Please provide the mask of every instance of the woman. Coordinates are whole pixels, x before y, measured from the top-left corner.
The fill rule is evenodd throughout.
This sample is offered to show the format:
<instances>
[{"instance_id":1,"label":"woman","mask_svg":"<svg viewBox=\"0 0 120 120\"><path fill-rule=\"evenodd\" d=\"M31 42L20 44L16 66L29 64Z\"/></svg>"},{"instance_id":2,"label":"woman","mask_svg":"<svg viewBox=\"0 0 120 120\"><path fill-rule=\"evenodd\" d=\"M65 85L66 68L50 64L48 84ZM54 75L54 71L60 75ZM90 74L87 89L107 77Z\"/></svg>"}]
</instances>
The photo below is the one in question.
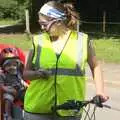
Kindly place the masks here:
<instances>
[{"instance_id":1,"label":"woman","mask_svg":"<svg viewBox=\"0 0 120 120\"><path fill-rule=\"evenodd\" d=\"M102 76L99 64L96 60L95 54L91 46L88 41L88 35L83 33L78 33L75 29L78 18L79 19L77 14L74 10L70 4L61 4L54 1L50 1L43 5L38 14L39 16L39 23L44 31L40 34L35 36L34 39L33 49L31 49L29 55L27 65L27 70L34 70L39 69L50 73L49 78L48 76L46 81L45 78L41 78L35 79L35 75L32 74L34 78L31 82L30 86L27 90L25 97L25 105L24 103L25 111L25 120L54 120L52 119L59 120L78 120L79 118L75 116L74 111L64 111L62 110L58 111L51 109L56 107L56 105L62 104L69 100L84 100L85 96L85 84L86 80L85 73L85 65L88 60L88 62L92 71L95 82L96 88L96 94L101 96L105 102L108 98L104 93L104 88ZM77 113L80 114L82 113Z\"/></svg>"}]
</instances>

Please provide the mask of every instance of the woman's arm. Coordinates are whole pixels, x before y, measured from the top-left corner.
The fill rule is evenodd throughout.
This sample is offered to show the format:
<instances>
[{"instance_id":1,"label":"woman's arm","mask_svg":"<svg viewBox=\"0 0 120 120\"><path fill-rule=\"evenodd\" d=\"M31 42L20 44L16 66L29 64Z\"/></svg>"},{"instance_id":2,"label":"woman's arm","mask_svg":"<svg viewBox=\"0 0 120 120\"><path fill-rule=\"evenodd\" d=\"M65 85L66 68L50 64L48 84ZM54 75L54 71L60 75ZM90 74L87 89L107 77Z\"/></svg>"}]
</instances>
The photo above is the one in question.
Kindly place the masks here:
<instances>
[{"instance_id":1,"label":"woman's arm","mask_svg":"<svg viewBox=\"0 0 120 120\"><path fill-rule=\"evenodd\" d=\"M35 80L42 78L44 79L48 79L50 75L50 72L46 70L40 69L38 70L24 70L23 75L24 79Z\"/></svg>"},{"instance_id":2,"label":"woman's arm","mask_svg":"<svg viewBox=\"0 0 120 120\"><path fill-rule=\"evenodd\" d=\"M91 41L88 45L88 63L92 72L93 78L95 83L96 89L96 94L99 95L100 95L104 98L105 102L108 98L109 97L105 95L104 90L104 83L103 76L100 64L97 60L96 57L94 49L91 43Z\"/></svg>"}]
</instances>

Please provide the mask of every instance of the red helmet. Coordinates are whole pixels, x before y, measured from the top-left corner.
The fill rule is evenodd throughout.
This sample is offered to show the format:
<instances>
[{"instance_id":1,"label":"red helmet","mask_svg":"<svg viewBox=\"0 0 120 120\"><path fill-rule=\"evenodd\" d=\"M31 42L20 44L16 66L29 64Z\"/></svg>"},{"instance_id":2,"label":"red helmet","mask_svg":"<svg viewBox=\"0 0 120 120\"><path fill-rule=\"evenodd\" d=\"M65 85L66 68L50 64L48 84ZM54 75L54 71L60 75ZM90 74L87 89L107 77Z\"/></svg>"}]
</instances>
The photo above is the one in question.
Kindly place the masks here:
<instances>
[{"instance_id":1,"label":"red helmet","mask_svg":"<svg viewBox=\"0 0 120 120\"><path fill-rule=\"evenodd\" d=\"M0 64L2 64L6 59L10 59L17 58L19 59L19 55L17 49L16 48L12 48L8 47L10 48L5 48L1 51L0 56Z\"/></svg>"}]
</instances>

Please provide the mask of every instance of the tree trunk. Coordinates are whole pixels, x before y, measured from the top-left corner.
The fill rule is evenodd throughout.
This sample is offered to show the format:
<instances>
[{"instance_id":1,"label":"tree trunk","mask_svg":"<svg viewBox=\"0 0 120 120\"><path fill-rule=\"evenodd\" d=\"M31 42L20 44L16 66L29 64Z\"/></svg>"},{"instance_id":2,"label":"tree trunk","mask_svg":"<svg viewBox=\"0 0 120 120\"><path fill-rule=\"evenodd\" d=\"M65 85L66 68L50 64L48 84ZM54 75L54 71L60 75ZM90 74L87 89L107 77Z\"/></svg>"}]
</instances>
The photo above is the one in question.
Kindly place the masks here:
<instances>
[{"instance_id":1,"label":"tree trunk","mask_svg":"<svg viewBox=\"0 0 120 120\"><path fill-rule=\"evenodd\" d=\"M38 12L44 3L49 1L51 0L32 0L32 18L31 16L32 20L32 23L37 24L38 24Z\"/></svg>"}]
</instances>

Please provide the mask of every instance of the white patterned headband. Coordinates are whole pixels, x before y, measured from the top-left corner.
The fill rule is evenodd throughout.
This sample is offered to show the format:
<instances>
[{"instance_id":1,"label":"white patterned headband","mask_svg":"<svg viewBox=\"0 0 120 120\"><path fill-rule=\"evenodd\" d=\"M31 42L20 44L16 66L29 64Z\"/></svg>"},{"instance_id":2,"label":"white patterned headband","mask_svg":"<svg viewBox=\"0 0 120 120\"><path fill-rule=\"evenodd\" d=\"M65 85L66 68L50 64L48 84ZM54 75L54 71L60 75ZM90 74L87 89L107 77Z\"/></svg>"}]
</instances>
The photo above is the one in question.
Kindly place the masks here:
<instances>
[{"instance_id":1,"label":"white patterned headband","mask_svg":"<svg viewBox=\"0 0 120 120\"><path fill-rule=\"evenodd\" d=\"M46 4L40 9L39 13L40 15L40 13L49 17L50 17L63 20L64 19L66 19L66 16L64 12L50 6Z\"/></svg>"}]
</instances>

